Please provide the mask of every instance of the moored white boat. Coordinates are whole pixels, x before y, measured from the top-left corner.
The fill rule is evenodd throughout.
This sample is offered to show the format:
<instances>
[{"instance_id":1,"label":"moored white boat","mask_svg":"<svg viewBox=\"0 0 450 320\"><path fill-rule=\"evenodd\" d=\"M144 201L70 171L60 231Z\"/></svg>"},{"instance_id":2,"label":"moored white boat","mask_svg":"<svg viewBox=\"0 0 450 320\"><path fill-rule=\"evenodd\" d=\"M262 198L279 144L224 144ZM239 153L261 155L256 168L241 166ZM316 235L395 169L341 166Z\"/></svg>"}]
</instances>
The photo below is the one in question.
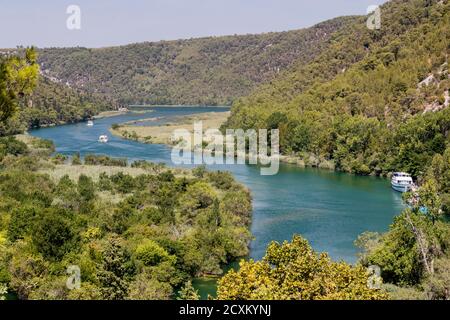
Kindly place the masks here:
<instances>
[{"instance_id":1,"label":"moored white boat","mask_svg":"<svg viewBox=\"0 0 450 320\"><path fill-rule=\"evenodd\" d=\"M402 172L397 172L393 174L391 181L392 188L396 191L404 193L413 190L414 186L414 183L412 178L410 174Z\"/></svg>"},{"instance_id":2,"label":"moored white boat","mask_svg":"<svg viewBox=\"0 0 450 320\"><path fill-rule=\"evenodd\" d=\"M87 122L87 126L94 126L94 122L90 120L90 121Z\"/></svg>"},{"instance_id":3,"label":"moored white boat","mask_svg":"<svg viewBox=\"0 0 450 320\"><path fill-rule=\"evenodd\" d=\"M102 135L100 136L98 141L102 143L107 143L108 141L108 136L106 135Z\"/></svg>"}]
</instances>

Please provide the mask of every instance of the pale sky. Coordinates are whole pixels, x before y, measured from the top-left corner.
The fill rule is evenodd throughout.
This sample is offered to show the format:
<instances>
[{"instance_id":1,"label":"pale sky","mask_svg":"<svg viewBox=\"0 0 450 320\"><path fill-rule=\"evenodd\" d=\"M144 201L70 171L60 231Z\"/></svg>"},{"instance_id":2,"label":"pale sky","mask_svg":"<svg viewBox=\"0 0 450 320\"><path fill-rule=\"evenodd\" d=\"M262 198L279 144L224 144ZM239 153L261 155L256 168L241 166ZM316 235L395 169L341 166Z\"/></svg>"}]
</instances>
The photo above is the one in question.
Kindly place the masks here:
<instances>
[{"instance_id":1,"label":"pale sky","mask_svg":"<svg viewBox=\"0 0 450 320\"><path fill-rule=\"evenodd\" d=\"M70 47L74 46L99 47L127 44L137 42L182 39L196 37L283 31L308 27L325 20L344 15L364 15L369 6L381 4L387 0L130 0L124 1L112 0L0 0L0 48L13 48L19 45L45 47ZM81 10L81 30L69 30L65 24L69 16L65 11L69 5L78 5Z\"/></svg>"}]
</instances>

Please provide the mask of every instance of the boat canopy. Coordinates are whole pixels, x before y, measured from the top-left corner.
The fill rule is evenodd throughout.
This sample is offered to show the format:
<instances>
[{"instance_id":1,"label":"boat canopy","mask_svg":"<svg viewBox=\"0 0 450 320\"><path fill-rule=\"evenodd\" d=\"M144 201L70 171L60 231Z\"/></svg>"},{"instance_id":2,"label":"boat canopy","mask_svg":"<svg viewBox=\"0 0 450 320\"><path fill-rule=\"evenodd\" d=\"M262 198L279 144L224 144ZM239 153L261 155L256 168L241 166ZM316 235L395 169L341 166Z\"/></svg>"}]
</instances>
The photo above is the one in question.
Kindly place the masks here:
<instances>
[{"instance_id":1,"label":"boat canopy","mask_svg":"<svg viewBox=\"0 0 450 320\"><path fill-rule=\"evenodd\" d=\"M407 173L403 172L396 172L392 175L395 177L411 177L411 175Z\"/></svg>"}]
</instances>

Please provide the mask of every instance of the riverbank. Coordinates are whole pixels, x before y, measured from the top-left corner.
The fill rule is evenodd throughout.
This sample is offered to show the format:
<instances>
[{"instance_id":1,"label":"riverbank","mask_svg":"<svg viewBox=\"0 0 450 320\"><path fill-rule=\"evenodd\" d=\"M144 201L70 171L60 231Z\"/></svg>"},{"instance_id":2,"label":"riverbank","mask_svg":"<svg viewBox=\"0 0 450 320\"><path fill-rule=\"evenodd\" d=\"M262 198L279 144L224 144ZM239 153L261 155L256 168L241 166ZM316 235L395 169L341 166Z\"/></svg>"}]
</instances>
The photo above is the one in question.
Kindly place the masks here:
<instances>
[{"instance_id":1,"label":"riverbank","mask_svg":"<svg viewBox=\"0 0 450 320\"><path fill-rule=\"evenodd\" d=\"M194 114L186 116L181 116L173 118L172 122L163 125L153 126L137 126L129 124L129 122L113 126L109 131L114 135L126 139L137 141L149 144L161 144L172 145L174 144L173 133L177 130L186 130L193 134L193 126L195 122L202 121L203 129L205 131L211 129L219 129L222 124L227 120L230 114L229 112L211 112L209 113ZM140 122L145 121L159 120L158 118L150 119L139 120Z\"/></svg>"},{"instance_id":2,"label":"riverbank","mask_svg":"<svg viewBox=\"0 0 450 320\"><path fill-rule=\"evenodd\" d=\"M182 107L183 108L212 108L210 107L219 108L230 108L231 106L220 106L200 105L161 105L157 104L159 105L129 105L130 108L174 108L178 108Z\"/></svg>"},{"instance_id":3,"label":"riverbank","mask_svg":"<svg viewBox=\"0 0 450 320\"><path fill-rule=\"evenodd\" d=\"M403 209L403 203L400 195L392 191L389 180L345 174L337 171L302 168L304 162L293 163L295 157L283 155L281 159L294 165L281 165L279 174L271 177L261 176L259 168L255 166L225 165L207 166L213 170L229 171L252 191L254 206L252 233L256 236L251 246L250 259L261 259L268 244L273 240L280 241L289 240L292 234L302 234L313 243L316 250L330 253L331 258L338 260L342 259L350 263L355 263L357 250L353 242L365 229L377 232L385 231L392 222L392 218ZM205 108L157 108L153 113L138 115L129 114L111 118L106 118L95 122L95 126L88 128L83 123L32 131L32 135L55 141L57 152L70 156L78 152L82 155L93 154L101 154L116 158L141 159L173 166L170 149L163 145L136 143L132 140L110 137L110 143L104 144L97 143L98 136L106 133L116 123L121 123L154 117L164 118L158 124L187 115L201 113ZM316 166L313 161L305 161L305 165ZM301 161L304 155L296 155ZM209 110L220 112L215 107Z\"/></svg>"},{"instance_id":4,"label":"riverbank","mask_svg":"<svg viewBox=\"0 0 450 320\"><path fill-rule=\"evenodd\" d=\"M110 111L106 111L102 112L97 115L92 118L96 120L100 119L113 117L123 115L129 113L129 111L124 111L112 110Z\"/></svg>"},{"instance_id":5,"label":"riverbank","mask_svg":"<svg viewBox=\"0 0 450 320\"><path fill-rule=\"evenodd\" d=\"M154 126L138 126L139 123L157 121L162 118L147 118L138 120L130 121L115 125L109 131L114 135L121 138L148 144L163 144L173 146L175 142L173 138L173 134L175 130L183 129L189 131L192 135L194 122L202 121L204 132L209 129L218 129L225 123L231 112L210 112L212 113L194 114L187 116L182 116L174 118L170 123ZM303 168L309 167L330 170L336 170L335 163L331 160L329 160L310 154L305 153L301 155L280 155L280 161L287 164L291 164Z\"/></svg>"},{"instance_id":6,"label":"riverbank","mask_svg":"<svg viewBox=\"0 0 450 320\"><path fill-rule=\"evenodd\" d=\"M143 160L125 161L123 165L98 165L98 163L121 163L115 159L99 155L97 161L87 156L74 162L66 155L53 155L54 149L50 141L20 134L16 139L5 139L0 147L7 151L2 160L0 190L12 190L0 193L0 203L14 204L14 211L5 211L6 217L0 227L0 247L12 230L20 231L22 246L8 245L8 259L0 260L0 270L7 270L6 276L9 293L17 293L17 299L41 299L68 300L80 298L85 291L74 292L66 289L65 269L58 268L60 261L80 261L87 275L83 285L89 287L89 299L108 299L109 295L103 294L109 287L109 282L92 281L104 275L108 265L98 258L105 254L120 255L120 268L132 270L120 290L115 292L122 299L166 300L176 297L176 293L192 278L223 274L225 265L249 254L249 244L252 238L250 230L252 207L250 192L243 184L236 181L231 174L224 172L171 168L165 165ZM53 274L41 273L37 275L30 271L30 276L18 276L17 265L25 265L24 260L42 263L42 268L56 270ZM33 205L33 213L37 219L25 218L20 221L20 228L16 228L18 220L13 218L20 212L28 214L30 206L28 199ZM62 241L54 242L61 227L67 236ZM140 291L142 282L153 290ZM40 239L42 246L32 246ZM54 225L61 226L55 232ZM163 276L154 279L154 274ZM39 276L39 283L34 282Z\"/></svg>"}]
</instances>

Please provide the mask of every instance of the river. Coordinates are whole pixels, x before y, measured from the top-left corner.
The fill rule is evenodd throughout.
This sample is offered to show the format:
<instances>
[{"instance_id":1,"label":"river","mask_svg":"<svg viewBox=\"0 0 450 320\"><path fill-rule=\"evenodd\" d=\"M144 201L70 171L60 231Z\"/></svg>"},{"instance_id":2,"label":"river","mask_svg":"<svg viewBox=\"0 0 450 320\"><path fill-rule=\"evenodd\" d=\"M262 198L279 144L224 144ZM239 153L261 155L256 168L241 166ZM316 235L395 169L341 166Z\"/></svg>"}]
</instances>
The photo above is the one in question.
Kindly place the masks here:
<instances>
[{"instance_id":1,"label":"river","mask_svg":"<svg viewBox=\"0 0 450 320\"><path fill-rule=\"evenodd\" d=\"M251 190L254 208L252 230L255 239L251 244L251 258L260 259L264 254L267 244L273 240L279 241L290 240L293 234L300 234L309 240L315 250L328 252L333 259L346 261L353 264L356 260L357 249L352 242L364 231L386 231L393 218L403 208L401 195L391 190L389 180L373 177L363 177L323 170L297 167L283 164L276 176L261 176L259 167L244 165L215 166L210 169L225 170L232 172L238 181L244 184ZM94 127L87 127L85 123L80 123L40 129L31 131L31 135L55 141L57 153L69 155L79 152L82 156L90 153L103 154L114 157L125 157L131 160L143 159L155 162L162 162L172 165L170 158L171 149L163 145L150 145L114 137L108 131L112 124L150 118L160 118L152 124L156 124L167 122L174 117L196 113L213 111L220 112L229 110L228 108L216 107L154 107L145 109L149 112L132 113L96 120ZM214 291L214 281L198 281L195 282L203 296ZM111 137L109 143L101 144L96 141L101 134L107 134Z\"/></svg>"}]
</instances>

